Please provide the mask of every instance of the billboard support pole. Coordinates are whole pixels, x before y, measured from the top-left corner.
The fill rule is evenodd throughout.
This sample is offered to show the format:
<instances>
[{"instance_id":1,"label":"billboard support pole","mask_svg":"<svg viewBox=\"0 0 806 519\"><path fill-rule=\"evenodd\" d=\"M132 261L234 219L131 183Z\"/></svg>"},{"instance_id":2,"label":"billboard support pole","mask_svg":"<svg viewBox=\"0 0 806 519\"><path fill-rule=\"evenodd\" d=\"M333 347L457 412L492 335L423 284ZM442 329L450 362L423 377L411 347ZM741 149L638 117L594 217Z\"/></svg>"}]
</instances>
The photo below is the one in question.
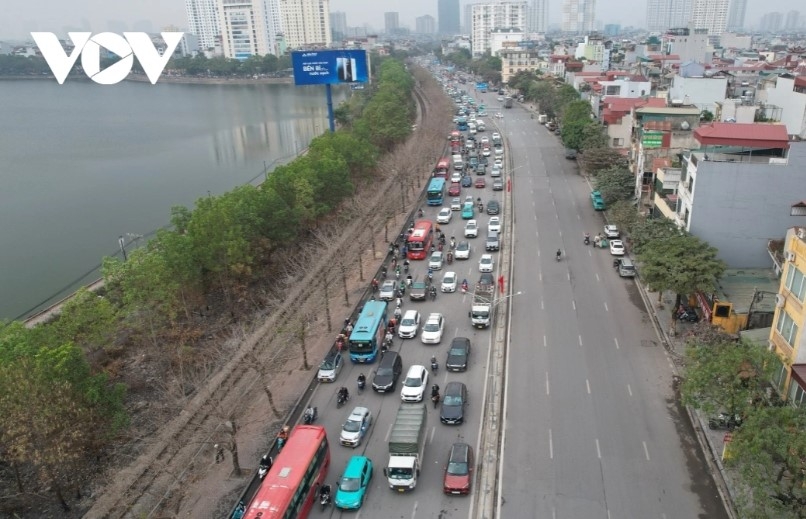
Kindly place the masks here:
<instances>
[{"instance_id":1,"label":"billboard support pole","mask_svg":"<svg viewBox=\"0 0 806 519\"><path fill-rule=\"evenodd\" d=\"M329 84L325 84L327 101L327 107L329 124L329 128L331 133L335 132L335 120L334 115L331 84L327 83Z\"/></svg>"}]
</instances>

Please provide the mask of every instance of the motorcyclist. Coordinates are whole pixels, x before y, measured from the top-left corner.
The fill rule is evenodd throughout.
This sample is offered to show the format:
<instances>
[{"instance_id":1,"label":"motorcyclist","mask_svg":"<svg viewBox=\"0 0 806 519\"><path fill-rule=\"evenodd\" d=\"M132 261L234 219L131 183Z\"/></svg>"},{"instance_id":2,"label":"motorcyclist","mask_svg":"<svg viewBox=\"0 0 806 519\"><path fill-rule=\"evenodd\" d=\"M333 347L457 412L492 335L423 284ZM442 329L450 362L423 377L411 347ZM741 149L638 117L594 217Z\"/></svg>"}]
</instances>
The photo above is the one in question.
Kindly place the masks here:
<instances>
[{"instance_id":1,"label":"motorcyclist","mask_svg":"<svg viewBox=\"0 0 806 519\"><path fill-rule=\"evenodd\" d=\"M587 231L584 235L584 242L586 245L590 243L590 235Z\"/></svg>"},{"instance_id":2,"label":"motorcyclist","mask_svg":"<svg viewBox=\"0 0 806 519\"><path fill-rule=\"evenodd\" d=\"M406 258L403 262L403 267L405 272L407 273L409 272L410 264L409 260L407 259Z\"/></svg>"},{"instance_id":3,"label":"motorcyclist","mask_svg":"<svg viewBox=\"0 0 806 519\"><path fill-rule=\"evenodd\" d=\"M454 236L451 236L450 241L450 247L452 250L455 249L456 245L456 241Z\"/></svg>"},{"instance_id":4,"label":"motorcyclist","mask_svg":"<svg viewBox=\"0 0 806 519\"><path fill-rule=\"evenodd\" d=\"M361 372L358 376L357 381L359 388L363 388L364 387L366 382L366 378L364 374L362 373Z\"/></svg>"},{"instance_id":5,"label":"motorcyclist","mask_svg":"<svg viewBox=\"0 0 806 519\"><path fill-rule=\"evenodd\" d=\"M558 249L556 253L556 259L558 260L560 259L562 254L561 249Z\"/></svg>"},{"instance_id":6,"label":"motorcyclist","mask_svg":"<svg viewBox=\"0 0 806 519\"><path fill-rule=\"evenodd\" d=\"M423 218L424 213L423 212L422 208L421 207L418 211L418 216L419 218Z\"/></svg>"},{"instance_id":7,"label":"motorcyclist","mask_svg":"<svg viewBox=\"0 0 806 519\"><path fill-rule=\"evenodd\" d=\"M281 430L278 434L277 437L278 443L278 447L282 448L282 447L288 439L290 427L286 425Z\"/></svg>"},{"instance_id":8,"label":"motorcyclist","mask_svg":"<svg viewBox=\"0 0 806 519\"><path fill-rule=\"evenodd\" d=\"M402 311L400 307L396 307L394 311L394 315L396 319L400 319L402 315Z\"/></svg>"},{"instance_id":9,"label":"motorcyclist","mask_svg":"<svg viewBox=\"0 0 806 519\"><path fill-rule=\"evenodd\" d=\"M314 421L316 417L316 413L313 407L309 405L305 410L303 414L303 418L305 422L306 423L310 424Z\"/></svg>"},{"instance_id":10,"label":"motorcyclist","mask_svg":"<svg viewBox=\"0 0 806 519\"><path fill-rule=\"evenodd\" d=\"M461 284L461 288L463 292L467 292L468 290L468 283L466 279L463 279L462 283Z\"/></svg>"},{"instance_id":11,"label":"motorcyclist","mask_svg":"<svg viewBox=\"0 0 806 519\"><path fill-rule=\"evenodd\" d=\"M379 287L379 283L377 279L375 278L373 278L372 282L371 282L373 290L373 291L377 291Z\"/></svg>"},{"instance_id":12,"label":"motorcyclist","mask_svg":"<svg viewBox=\"0 0 806 519\"><path fill-rule=\"evenodd\" d=\"M338 395L342 400L347 401L349 398L349 392L347 388L343 386L339 389Z\"/></svg>"},{"instance_id":13,"label":"motorcyclist","mask_svg":"<svg viewBox=\"0 0 806 519\"><path fill-rule=\"evenodd\" d=\"M433 301L434 300L435 300L437 295L437 291L435 286L432 285L429 290L430 295Z\"/></svg>"},{"instance_id":14,"label":"motorcyclist","mask_svg":"<svg viewBox=\"0 0 806 519\"><path fill-rule=\"evenodd\" d=\"M406 278L406 285L410 287L412 287L411 286L413 282L413 278L411 274L408 274Z\"/></svg>"},{"instance_id":15,"label":"motorcyclist","mask_svg":"<svg viewBox=\"0 0 806 519\"><path fill-rule=\"evenodd\" d=\"M433 384L431 390L431 395L432 397L440 395L439 394L440 386L439 388L438 384Z\"/></svg>"},{"instance_id":16,"label":"motorcyclist","mask_svg":"<svg viewBox=\"0 0 806 519\"><path fill-rule=\"evenodd\" d=\"M393 334L391 331L387 331L384 341L385 346L391 346L391 345L393 341Z\"/></svg>"},{"instance_id":17,"label":"motorcyclist","mask_svg":"<svg viewBox=\"0 0 806 519\"><path fill-rule=\"evenodd\" d=\"M439 366L437 360L435 356L432 356L430 361L431 365L432 372L436 373L437 371Z\"/></svg>"}]
</instances>

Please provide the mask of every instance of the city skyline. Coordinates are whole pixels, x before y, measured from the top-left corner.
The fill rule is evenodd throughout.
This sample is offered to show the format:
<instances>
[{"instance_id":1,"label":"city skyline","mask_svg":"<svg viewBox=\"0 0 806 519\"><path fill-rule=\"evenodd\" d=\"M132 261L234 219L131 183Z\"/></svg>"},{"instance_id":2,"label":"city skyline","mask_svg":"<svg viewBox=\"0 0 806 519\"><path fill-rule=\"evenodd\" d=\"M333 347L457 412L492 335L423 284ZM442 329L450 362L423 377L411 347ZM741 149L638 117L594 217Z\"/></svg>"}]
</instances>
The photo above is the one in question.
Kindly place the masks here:
<instances>
[{"instance_id":1,"label":"city skyline","mask_svg":"<svg viewBox=\"0 0 806 519\"><path fill-rule=\"evenodd\" d=\"M5 8L5 14L0 20L0 39L30 39L29 33L33 31L50 31L63 34L66 30L101 31L144 30L159 31L162 27L171 26L187 29L189 24L184 0L141 0L134 2L127 0L79 0L69 4L56 0L33 0L26 2L9 3ZM347 24L352 27L368 25L378 32L384 29L384 12L400 12L400 27L415 29L416 18L426 15L432 15L439 24L436 0L388 0L381 3L364 0L331 0L330 10L346 12ZM639 8L635 9L635 3L624 0L596 0L595 20L600 24L618 24L622 26L646 26L646 0L642 1ZM747 0L745 22L752 27L758 26L761 17L767 13L776 12L802 11L806 16L806 8L802 7L794 0ZM549 25L559 25L562 15L562 0L547 0ZM472 2L461 0L460 7Z\"/></svg>"}]
</instances>

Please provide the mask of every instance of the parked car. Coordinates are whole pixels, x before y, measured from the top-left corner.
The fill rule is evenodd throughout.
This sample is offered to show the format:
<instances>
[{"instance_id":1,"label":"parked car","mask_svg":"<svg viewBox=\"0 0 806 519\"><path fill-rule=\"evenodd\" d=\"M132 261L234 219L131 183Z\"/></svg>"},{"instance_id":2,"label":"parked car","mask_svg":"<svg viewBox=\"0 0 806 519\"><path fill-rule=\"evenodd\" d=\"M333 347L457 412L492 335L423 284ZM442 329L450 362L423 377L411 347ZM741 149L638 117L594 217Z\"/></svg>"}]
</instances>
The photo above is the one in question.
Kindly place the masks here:
<instances>
[{"instance_id":1,"label":"parked car","mask_svg":"<svg viewBox=\"0 0 806 519\"><path fill-rule=\"evenodd\" d=\"M362 506L372 475L373 468L371 460L367 457L363 456L352 456L348 462L342 475L338 481L334 500L334 504L337 508L344 509L358 509Z\"/></svg>"},{"instance_id":2,"label":"parked car","mask_svg":"<svg viewBox=\"0 0 806 519\"><path fill-rule=\"evenodd\" d=\"M571 160L576 159L577 157L577 151L571 148L566 148L565 151L565 158Z\"/></svg>"},{"instance_id":3,"label":"parked car","mask_svg":"<svg viewBox=\"0 0 806 519\"><path fill-rule=\"evenodd\" d=\"M403 402L418 402L422 401L428 382L428 373L425 367L421 365L414 365L409 368L401 390L401 398Z\"/></svg>"},{"instance_id":4,"label":"parked car","mask_svg":"<svg viewBox=\"0 0 806 519\"><path fill-rule=\"evenodd\" d=\"M440 415L440 420L443 424L450 425L461 425L464 420L464 411L468 403L467 390L464 383L456 381L450 381L447 385L443 394Z\"/></svg>"},{"instance_id":5,"label":"parked car","mask_svg":"<svg viewBox=\"0 0 806 519\"><path fill-rule=\"evenodd\" d=\"M428 318L422 329L421 336L421 340L423 344L440 344L445 325L445 319L441 313L431 313Z\"/></svg>"},{"instance_id":6,"label":"parked car","mask_svg":"<svg viewBox=\"0 0 806 519\"><path fill-rule=\"evenodd\" d=\"M594 209L598 211L604 210L606 209L604 201L600 192L598 191L591 191L591 198L592 204Z\"/></svg>"},{"instance_id":7,"label":"parked car","mask_svg":"<svg viewBox=\"0 0 806 519\"><path fill-rule=\"evenodd\" d=\"M474 464L474 460L472 447L465 443L454 443L451 448L443 479L443 491L445 494L462 495L466 495L470 493L472 487Z\"/></svg>"},{"instance_id":8,"label":"parked car","mask_svg":"<svg viewBox=\"0 0 806 519\"><path fill-rule=\"evenodd\" d=\"M463 337L455 337L452 341L447 356L446 365L446 369L450 371L466 371L468 364L471 347L470 339Z\"/></svg>"},{"instance_id":9,"label":"parked car","mask_svg":"<svg viewBox=\"0 0 806 519\"><path fill-rule=\"evenodd\" d=\"M451 208L442 208L439 212L437 216L437 223L446 224L450 223L453 214Z\"/></svg>"},{"instance_id":10,"label":"parked car","mask_svg":"<svg viewBox=\"0 0 806 519\"><path fill-rule=\"evenodd\" d=\"M604 226L604 233L607 238L619 238L620 232L617 226L613 224L609 224Z\"/></svg>"},{"instance_id":11,"label":"parked car","mask_svg":"<svg viewBox=\"0 0 806 519\"><path fill-rule=\"evenodd\" d=\"M343 360L341 354L336 351L330 351L322 361L318 370L317 379L321 382L335 382L336 379L343 366Z\"/></svg>"},{"instance_id":12,"label":"parked car","mask_svg":"<svg viewBox=\"0 0 806 519\"><path fill-rule=\"evenodd\" d=\"M613 239L609 241L609 246L611 255L618 256L623 256L625 253L625 249L622 241L617 239Z\"/></svg>"},{"instance_id":13,"label":"parked car","mask_svg":"<svg viewBox=\"0 0 806 519\"><path fill-rule=\"evenodd\" d=\"M372 414L368 408L359 406L354 408L343 425L340 435L340 443L344 446L355 447L359 446L362 441L367 434L372 423Z\"/></svg>"}]
</instances>

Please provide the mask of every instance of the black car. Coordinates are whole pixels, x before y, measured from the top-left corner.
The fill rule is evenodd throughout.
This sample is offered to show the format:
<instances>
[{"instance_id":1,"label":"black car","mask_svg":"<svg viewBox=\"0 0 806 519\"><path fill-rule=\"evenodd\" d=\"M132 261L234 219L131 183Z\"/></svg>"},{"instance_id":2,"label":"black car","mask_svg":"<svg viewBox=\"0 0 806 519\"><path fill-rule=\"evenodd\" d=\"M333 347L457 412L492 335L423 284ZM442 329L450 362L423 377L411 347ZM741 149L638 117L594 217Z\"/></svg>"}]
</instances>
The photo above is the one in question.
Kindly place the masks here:
<instances>
[{"instance_id":1,"label":"black car","mask_svg":"<svg viewBox=\"0 0 806 519\"><path fill-rule=\"evenodd\" d=\"M455 337L452 341L447 356L446 365L446 369L450 371L467 371L469 357L471 349L471 343L469 339L464 337Z\"/></svg>"},{"instance_id":2,"label":"black car","mask_svg":"<svg viewBox=\"0 0 806 519\"><path fill-rule=\"evenodd\" d=\"M492 190L495 191L502 191L504 188L504 184L502 179L500 178L495 178L493 181L492 186Z\"/></svg>"},{"instance_id":3,"label":"black car","mask_svg":"<svg viewBox=\"0 0 806 519\"><path fill-rule=\"evenodd\" d=\"M485 175L486 173L486 164L479 163L476 167L474 172L478 175ZM464 186L466 187L470 187L469 184L468 186Z\"/></svg>"},{"instance_id":4,"label":"black car","mask_svg":"<svg viewBox=\"0 0 806 519\"><path fill-rule=\"evenodd\" d=\"M471 176L467 175L466 175L462 177L461 182L461 186L464 187L471 187L473 181Z\"/></svg>"},{"instance_id":5,"label":"black car","mask_svg":"<svg viewBox=\"0 0 806 519\"><path fill-rule=\"evenodd\" d=\"M492 273L483 273L480 275L479 282L477 282L481 285L493 285L494 283L494 278Z\"/></svg>"},{"instance_id":6,"label":"black car","mask_svg":"<svg viewBox=\"0 0 806 519\"><path fill-rule=\"evenodd\" d=\"M383 356L376 371L371 386L377 392L382 393L394 391L396 383L402 371L402 360L399 354L394 351L387 351Z\"/></svg>"},{"instance_id":7,"label":"black car","mask_svg":"<svg viewBox=\"0 0 806 519\"><path fill-rule=\"evenodd\" d=\"M488 200L486 208L486 211L488 215L498 215L500 212L500 206L498 201L496 200Z\"/></svg>"},{"instance_id":8,"label":"black car","mask_svg":"<svg viewBox=\"0 0 806 519\"><path fill-rule=\"evenodd\" d=\"M452 425L459 425L463 423L465 406L468 404L466 385L460 382L452 381L447 384L442 400L440 415L440 419L443 424Z\"/></svg>"},{"instance_id":9,"label":"black car","mask_svg":"<svg viewBox=\"0 0 806 519\"><path fill-rule=\"evenodd\" d=\"M426 283L421 281L414 281L409 290L409 296L411 301L417 301L415 300L423 301L426 299L428 288Z\"/></svg>"}]
</instances>

